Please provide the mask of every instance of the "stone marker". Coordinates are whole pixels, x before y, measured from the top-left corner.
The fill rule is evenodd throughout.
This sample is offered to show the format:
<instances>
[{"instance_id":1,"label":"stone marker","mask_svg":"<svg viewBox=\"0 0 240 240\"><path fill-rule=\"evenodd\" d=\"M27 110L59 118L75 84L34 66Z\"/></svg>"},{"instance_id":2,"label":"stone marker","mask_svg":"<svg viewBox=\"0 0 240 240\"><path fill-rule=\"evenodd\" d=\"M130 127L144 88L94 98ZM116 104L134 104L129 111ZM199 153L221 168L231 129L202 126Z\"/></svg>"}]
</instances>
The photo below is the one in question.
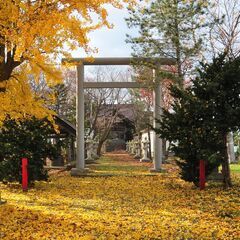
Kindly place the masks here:
<instances>
[{"instance_id":1,"label":"stone marker","mask_svg":"<svg viewBox=\"0 0 240 240\"><path fill-rule=\"evenodd\" d=\"M141 145L139 141L140 140L136 140L134 143L135 145L136 153L134 157L134 159L140 159L141 157Z\"/></svg>"},{"instance_id":2,"label":"stone marker","mask_svg":"<svg viewBox=\"0 0 240 240\"><path fill-rule=\"evenodd\" d=\"M97 155L98 143L97 141L93 141L93 154L92 152L93 156L92 156L95 160L99 158L98 153Z\"/></svg>"},{"instance_id":3,"label":"stone marker","mask_svg":"<svg viewBox=\"0 0 240 240\"><path fill-rule=\"evenodd\" d=\"M147 155L148 155L149 143L148 139L147 138L146 136L145 138L142 142L143 146L143 156L140 160L140 162L150 162L150 160Z\"/></svg>"},{"instance_id":4,"label":"stone marker","mask_svg":"<svg viewBox=\"0 0 240 240\"><path fill-rule=\"evenodd\" d=\"M135 155L135 150L134 141L133 140L130 142L131 146L130 144L131 148L131 152L130 153L131 155Z\"/></svg>"},{"instance_id":5,"label":"stone marker","mask_svg":"<svg viewBox=\"0 0 240 240\"><path fill-rule=\"evenodd\" d=\"M93 141L89 136L86 141L87 159L86 157L85 161L88 163L92 162L94 161L93 154Z\"/></svg>"}]
</instances>

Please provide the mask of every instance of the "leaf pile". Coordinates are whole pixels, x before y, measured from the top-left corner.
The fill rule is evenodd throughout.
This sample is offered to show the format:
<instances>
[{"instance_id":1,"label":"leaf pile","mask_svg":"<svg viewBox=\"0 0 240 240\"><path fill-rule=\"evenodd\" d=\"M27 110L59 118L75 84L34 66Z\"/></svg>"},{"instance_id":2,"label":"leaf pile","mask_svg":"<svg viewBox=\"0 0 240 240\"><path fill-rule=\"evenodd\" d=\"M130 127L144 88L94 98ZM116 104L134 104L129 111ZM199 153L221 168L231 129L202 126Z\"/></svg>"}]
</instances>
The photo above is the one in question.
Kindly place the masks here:
<instances>
[{"instance_id":1,"label":"leaf pile","mask_svg":"<svg viewBox=\"0 0 240 240\"><path fill-rule=\"evenodd\" d=\"M217 186L210 186L204 191L200 191L192 185L181 180L173 173L154 175L137 175L102 177L104 176L92 176L80 178L72 178L67 172L51 175L52 182L38 182L34 188L25 193L21 191L19 185L1 185L2 198L7 200L7 204L0 206L0 239L86 239L202 239L240 239L240 196L239 189L240 177L237 173L234 179L236 184L231 190L225 190Z\"/></svg>"}]
</instances>

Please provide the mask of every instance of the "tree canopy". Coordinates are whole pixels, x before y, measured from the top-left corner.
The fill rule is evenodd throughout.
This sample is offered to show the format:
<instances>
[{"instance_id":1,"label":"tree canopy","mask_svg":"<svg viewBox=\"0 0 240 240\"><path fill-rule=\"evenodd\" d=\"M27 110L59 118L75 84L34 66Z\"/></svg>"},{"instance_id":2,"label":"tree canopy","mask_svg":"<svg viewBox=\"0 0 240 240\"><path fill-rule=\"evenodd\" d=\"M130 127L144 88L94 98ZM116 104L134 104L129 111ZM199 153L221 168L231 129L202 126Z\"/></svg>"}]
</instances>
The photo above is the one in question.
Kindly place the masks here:
<instances>
[{"instance_id":1,"label":"tree canopy","mask_svg":"<svg viewBox=\"0 0 240 240\"><path fill-rule=\"evenodd\" d=\"M176 72L181 81L185 74L189 73L189 69L193 69L193 60L199 59L200 54L203 49L203 41L204 33L203 28L207 26L207 10L210 5L208 1L198 0L192 0L188 1L182 0L156 0L149 3L151 4L141 4L137 7L129 10L130 16L127 20L128 26L137 28L140 33L136 36L127 38L131 44L132 42L133 54L137 56L152 57L169 57L175 59L177 68Z\"/></svg>"},{"instance_id":2,"label":"tree canopy","mask_svg":"<svg viewBox=\"0 0 240 240\"><path fill-rule=\"evenodd\" d=\"M204 159L210 164L212 162L218 162L219 159L222 164L222 170L224 177L224 183L226 187L231 186L231 182L227 149L227 135L229 131L239 130L240 125L239 121L240 115L240 61L240 57L233 59L228 59L224 53L218 57L213 59L213 62L209 64L202 64L198 77L193 82L186 90L175 87L172 88L172 94L175 99L173 103L171 112L164 110L163 117L160 121L160 127L157 131L162 137L175 142L173 145L174 150L179 157L186 161L188 166L192 165L193 172L195 168L195 177L196 175L196 169L199 160ZM188 169L185 173L189 175Z\"/></svg>"},{"instance_id":3,"label":"tree canopy","mask_svg":"<svg viewBox=\"0 0 240 240\"><path fill-rule=\"evenodd\" d=\"M34 111L36 97L33 96L28 86L28 82L27 75L32 74L37 81L43 71L49 84L56 83L60 78L60 74L54 66L58 62L60 56L70 57L69 52L81 47L89 54L95 51L89 45L88 33L102 26L112 27L107 20L107 14L106 7L109 3L115 7L121 8L124 2L133 2L126 0L121 1L117 0L87 0L85 1L71 0L0 0L0 99L5 108L1 109L0 121L4 118L7 113L11 115L12 112L16 112L20 109L22 110L20 114L22 116L26 113L43 112L36 115L46 115L41 102ZM26 108L22 108L23 102ZM30 112L26 111L32 109Z\"/></svg>"}]
</instances>

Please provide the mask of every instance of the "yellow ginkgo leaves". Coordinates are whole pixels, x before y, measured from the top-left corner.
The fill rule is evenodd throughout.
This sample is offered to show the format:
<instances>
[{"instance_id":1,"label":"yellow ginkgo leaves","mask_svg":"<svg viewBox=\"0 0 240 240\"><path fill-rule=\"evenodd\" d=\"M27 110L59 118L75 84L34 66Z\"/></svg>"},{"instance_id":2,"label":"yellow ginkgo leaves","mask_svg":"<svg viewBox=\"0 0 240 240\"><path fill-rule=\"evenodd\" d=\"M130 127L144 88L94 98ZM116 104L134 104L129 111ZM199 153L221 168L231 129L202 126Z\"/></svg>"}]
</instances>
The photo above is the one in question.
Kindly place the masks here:
<instances>
[{"instance_id":1,"label":"yellow ginkgo leaves","mask_svg":"<svg viewBox=\"0 0 240 240\"><path fill-rule=\"evenodd\" d=\"M107 18L106 6L109 4L119 8L123 6L124 2L131 3L135 0L58 0L49 0L45 1L39 0L13 0L0 0L0 85L6 85L7 89L6 95L1 91L5 88L0 88L0 121L2 121L7 108L10 110L6 113L13 118L18 117L24 113L28 115L34 113L34 117L38 117L39 113L43 111L43 106L39 101L35 103L31 101L34 106L30 104L26 104L22 96L18 96L21 91L21 85L25 84L27 94L24 93L26 101L32 100L36 100L29 90L26 75L22 72L22 64L26 64L37 81L40 74L44 73L46 78L47 82L57 83L60 79L60 75L55 66L60 63L61 56L70 57L70 52L79 48L83 48L89 55L95 51L89 45L88 33L102 26L110 27ZM11 84L5 84L6 81L11 81ZM16 78L16 74L21 76ZM16 106L14 102L16 96ZM14 80L20 81L20 84ZM38 104L38 109L35 108Z\"/></svg>"},{"instance_id":2,"label":"yellow ginkgo leaves","mask_svg":"<svg viewBox=\"0 0 240 240\"><path fill-rule=\"evenodd\" d=\"M92 176L80 178L71 178L68 172L58 173L53 175L50 182L38 182L34 188L25 193L16 185L5 186L1 185L3 198L7 200L7 204L0 206L0 233L1 239L102 239L160 239L173 240L182 239L217 240L239 239L240 233L240 205L239 186L240 178L236 176L236 186L229 190L224 190L220 187L209 187L206 191L201 191L190 184L178 179L175 174L144 175L141 169L139 174L119 176L103 177ZM121 164L122 168L132 162ZM119 159L115 164L120 163Z\"/></svg>"}]
</instances>

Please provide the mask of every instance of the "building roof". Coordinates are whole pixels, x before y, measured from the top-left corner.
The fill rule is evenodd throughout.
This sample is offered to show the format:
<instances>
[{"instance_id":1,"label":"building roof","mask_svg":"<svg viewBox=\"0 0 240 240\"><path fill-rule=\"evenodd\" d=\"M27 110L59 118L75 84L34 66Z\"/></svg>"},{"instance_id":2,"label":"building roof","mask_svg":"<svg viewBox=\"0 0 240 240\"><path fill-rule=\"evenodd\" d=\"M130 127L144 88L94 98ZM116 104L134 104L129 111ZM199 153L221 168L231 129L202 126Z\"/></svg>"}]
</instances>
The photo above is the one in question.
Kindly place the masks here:
<instances>
[{"instance_id":1,"label":"building roof","mask_svg":"<svg viewBox=\"0 0 240 240\"><path fill-rule=\"evenodd\" d=\"M74 125L67 120L59 116L55 116L55 122L58 126L61 133L66 134L73 135L71 136L76 136L76 129L75 125Z\"/></svg>"},{"instance_id":2,"label":"building roof","mask_svg":"<svg viewBox=\"0 0 240 240\"><path fill-rule=\"evenodd\" d=\"M118 113L118 116L115 122L119 122L123 120L121 119L126 119L132 122L134 122L135 118L134 109L134 104L113 104L115 105L109 104L111 105L104 105L102 108L102 109L99 114L99 117L107 117L112 115L112 111L114 111L114 109L117 109Z\"/></svg>"}]
</instances>

